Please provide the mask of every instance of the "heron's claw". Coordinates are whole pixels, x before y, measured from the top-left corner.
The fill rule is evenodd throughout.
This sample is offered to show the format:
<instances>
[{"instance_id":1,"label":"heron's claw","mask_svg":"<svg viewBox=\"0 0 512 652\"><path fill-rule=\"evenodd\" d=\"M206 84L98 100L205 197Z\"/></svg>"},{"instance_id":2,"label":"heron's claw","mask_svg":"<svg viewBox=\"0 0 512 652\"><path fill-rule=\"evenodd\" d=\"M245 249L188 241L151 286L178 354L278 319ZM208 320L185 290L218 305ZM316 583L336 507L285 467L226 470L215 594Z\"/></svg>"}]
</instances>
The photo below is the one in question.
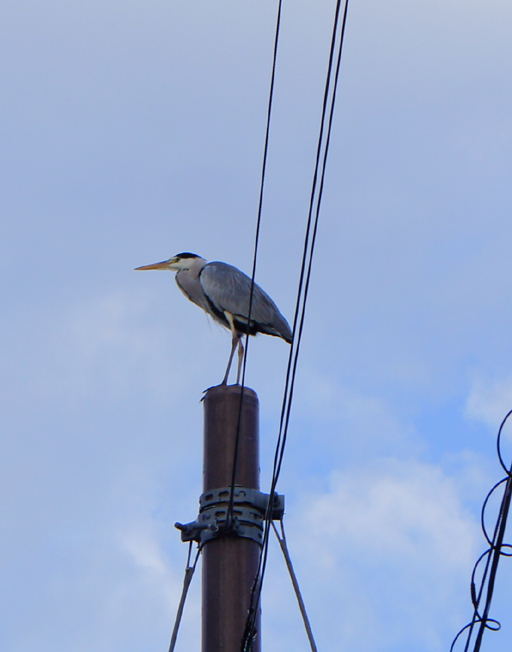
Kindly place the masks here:
<instances>
[{"instance_id":1,"label":"heron's claw","mask_svg":"<svg viewBox=\"0 0 512 652\"><path fill-rule=\"evenodd\" d=\"M206 395L206 393L210 390L220 387L228 387L227 382L223 381L217 385L211 386L204 390L203 389L203 394ZM204 398L204 395L201 399L201 402Z\"/></svg>"}]
</instances>

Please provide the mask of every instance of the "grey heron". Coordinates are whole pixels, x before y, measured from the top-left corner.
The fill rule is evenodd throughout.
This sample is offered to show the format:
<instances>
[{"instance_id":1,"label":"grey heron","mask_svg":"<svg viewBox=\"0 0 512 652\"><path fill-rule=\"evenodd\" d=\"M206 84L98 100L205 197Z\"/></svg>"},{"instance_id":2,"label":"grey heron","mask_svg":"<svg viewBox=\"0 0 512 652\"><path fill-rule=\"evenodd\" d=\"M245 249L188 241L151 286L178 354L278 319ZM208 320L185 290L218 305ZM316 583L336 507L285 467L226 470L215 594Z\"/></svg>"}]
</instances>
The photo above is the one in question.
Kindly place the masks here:
<instances>
[{"instance_id":1,"label":"grey heron","mask_svg":"<svg viewBox=\"0 0 512 652\"><path fill-rule=\"evenodd\" d=\"M195 254L184 252L165 261L136 268L136 270L168 270L177 272L175 279L179 287L188 299L200 307L216 321L231 331L232 337L232 346L225 375L221 384L226 385L235 350L238 346L238 361L237 384L239 384L244 350L241 338L248 332L251 336L262 333L283 338L288 343L292 342L292 332L288 323L270 297L254 282L253 297L249 324L249 313L251 286L251 278L235 267L223 262L208 262L203 258Z\"/></svg>"}]
</instances>

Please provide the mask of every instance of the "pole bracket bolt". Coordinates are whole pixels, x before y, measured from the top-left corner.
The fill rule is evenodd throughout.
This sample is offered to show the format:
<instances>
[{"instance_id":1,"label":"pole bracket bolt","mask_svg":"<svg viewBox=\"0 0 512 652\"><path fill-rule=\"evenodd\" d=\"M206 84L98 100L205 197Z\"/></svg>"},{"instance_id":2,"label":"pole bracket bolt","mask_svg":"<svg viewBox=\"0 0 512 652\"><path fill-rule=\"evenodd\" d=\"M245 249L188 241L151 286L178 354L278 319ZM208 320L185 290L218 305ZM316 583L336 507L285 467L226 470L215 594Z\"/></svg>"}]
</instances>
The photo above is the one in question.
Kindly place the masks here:
<instances>
[{"instance_id":1,"label":"pole bracket bolt","mask_svg":"<svg viewBox=\"0 0 512 652\"><path fill-rule=\"evenodd\" d=\"M235 485L232 501L233 505L231 517L228 523L228 515L231 498L231 487L227 487L209 490L200 496L200 510L197 519L193 522L185 524L178 523L174 524L181 532L182 542L197 541L201 547L210 540L223 537L241 537L251 539L262 545L263 541L263 523L269 509L270 496L256 489ZM270 519L275 520L281 520L284 514L285 497L274 492L273 499L270 509Z\"/></svg>"}]
</instances>

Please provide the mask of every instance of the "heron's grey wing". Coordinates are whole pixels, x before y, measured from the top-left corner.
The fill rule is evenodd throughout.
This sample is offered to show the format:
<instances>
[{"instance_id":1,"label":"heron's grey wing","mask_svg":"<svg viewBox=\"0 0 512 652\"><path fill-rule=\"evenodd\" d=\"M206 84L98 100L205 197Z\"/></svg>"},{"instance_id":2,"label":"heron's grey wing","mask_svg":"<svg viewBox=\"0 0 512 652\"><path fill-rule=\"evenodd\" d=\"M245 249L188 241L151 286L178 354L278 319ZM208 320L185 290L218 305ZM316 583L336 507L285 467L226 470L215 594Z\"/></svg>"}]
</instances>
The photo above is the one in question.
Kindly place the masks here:
<instances>
[{"instance_id":1,"label":"heron's grey wing","mask_svg":"<svg viewBox=\"0 0 512 652\"><path fill-rule=\"evenodd\" d=\"M235 267L221 262L208 263L201 271L200 279L203 290L211 304L213 309L222 313L226 311L234 315L237 321L246 324L248 319L251 287L251 279ZM290 327L271 298L255 283L253 293L253 301L251 309L251 327L258 331L281 337L291 343L292 335Z\"/></svg>"}]
</instances>

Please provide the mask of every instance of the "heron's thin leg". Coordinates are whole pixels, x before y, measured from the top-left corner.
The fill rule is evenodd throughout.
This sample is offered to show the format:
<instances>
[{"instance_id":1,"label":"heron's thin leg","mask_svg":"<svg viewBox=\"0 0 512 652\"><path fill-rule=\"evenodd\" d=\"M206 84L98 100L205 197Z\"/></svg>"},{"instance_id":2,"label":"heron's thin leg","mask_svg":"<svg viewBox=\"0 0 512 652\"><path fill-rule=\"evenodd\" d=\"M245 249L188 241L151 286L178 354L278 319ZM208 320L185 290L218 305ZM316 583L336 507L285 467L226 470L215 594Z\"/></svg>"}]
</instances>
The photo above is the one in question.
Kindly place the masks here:
<instances>
[{"instance_id":1,"label":"heron's thin leg","mask_svg":"<svg viewBox=\"0 0 512 652\"><path fill-rule=\"evenodd\" d=\"M232 347L228 362L228 363L225 375L223 380L221 384L226 385L227 383L231 365L235 350L237 346L238 342L238 335L234 335L232 341Z\"/></svg>"},{"instance_id":2,"label":"heron's thin leg","mask_svg":"<svg viewBox=\"0 0 512 652\"><path fill-rule=\"evenodd\" d=\"M232 347L225 376L221 384L223 385L227 384L230 369L235 349L237 345L239 349L238 353L239 357L237 380L237 384L239 384L244 351L242 341L241 342L242 335L236 330L234 315L228 311L224 311L224 314L229 324L232 334Z\"/></svg>"},{"instance_id":3,"label":"heron's thin leg","mask_svg":"<svg viewBox=\"0 0 512 652\"><path fill-rule=\"evenodd\" d=\"M238 340L238 363L237 380L237 384L240 384L241 371L243 362L244 353L244 349L242 341L242 339L239 335Z\"/></svg>"}]
</instances>

